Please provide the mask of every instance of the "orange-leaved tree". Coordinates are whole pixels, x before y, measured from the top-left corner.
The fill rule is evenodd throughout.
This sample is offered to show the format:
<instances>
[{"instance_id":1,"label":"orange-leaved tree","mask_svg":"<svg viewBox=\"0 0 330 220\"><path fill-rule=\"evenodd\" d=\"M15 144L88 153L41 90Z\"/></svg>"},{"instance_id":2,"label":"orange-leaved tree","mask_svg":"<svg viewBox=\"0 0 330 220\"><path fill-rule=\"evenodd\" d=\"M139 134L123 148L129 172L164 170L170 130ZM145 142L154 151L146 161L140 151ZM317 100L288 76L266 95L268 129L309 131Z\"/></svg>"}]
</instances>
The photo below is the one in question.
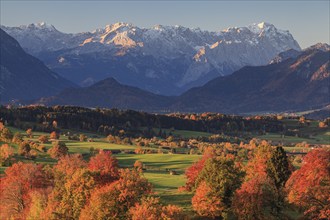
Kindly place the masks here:
<instances>
[{"instance_id":1,"label":"orange-leaved tree","mask_svg":"<svg viewBox=\"0 0 330 220\"><path fill-rule=\"evenodd\" d=\"M137 160L136 160L133 166L134 166L135 169L141 172L142 172L143 168L143 163L141 161Z\"/></svg>"},{"instance_id":2,"label":"orange-leaved tree","mask_svg":"<svg viewBox=\"0 0 330 220\"><path fill-rule=\"evenodd\" d=\"M274 149L271 145L261 143L259 146L254 149L254 156L248 163L245 168L246 172L245 180L240 188L236 192L233 201L233 211L239 219L264 219L266 215L272 214L277 218L281 218L281 211L284 206L285 208L284 201L285 192L283 187L291 172L291 166L284 150L278 147ZM271 212L267 213L270 208Z\"/></svg>"},{"instance_id":3,"label":"orange-leaved tree","mask_svg":"<svg viewBox=\"0 0 330 220\"><path fill-rule=\"evenodd\" d=\"M70 199L77 201L81 199L80 203L76 202L78 205L84 206L90 191L94 186L94 180L91 173L86 169L86 163L80 154L68 155L61 157L57 164L53 167L52 172L54 179L54 188L50 194L48 198L47 205L42 215L49 219L68 218L73 216L77 216L79 212L75 206L75 210L69 211L65 213L69 208L73 208L73 203L71 203ZM73 194L77 194L76 197L68 198ZM70 202L70 207L67 206L66 202Z\"/></svg>"},{"instance_id":4,"label":"orange-leaved tree","mask_svg":"<svg viewBox=\"0 0 330 220\"><path fill-rule=\"evenodd\" d=\"M7 144L2 144L0 148L0 164L1 166L6 165L10 164L9 163L10 158L14 155L14 149Z\"/></svg>"},{"instance_id":5,"label":"orange-leaved tree","mask_svg":"<svg viewBox=\"0 0 330 220\"><path fill-rule=\"evenodd\" d=\"M240 219L264 219L264 214L265 208L268 203L268 191L270 183L267 174L267 162L271 157L272 147L265 145L254 148L253 158L250 159L245 168L246 173L245 180L240 188L236 192L234 196L233 203L233 210L236 216Z\"/></svg>"},{"instance_id":6,"label":"orange-leaved tree","mask_svg":"<svg viewBox=\"0 0 330 220\"><path fill-rule=\"evenodd\" d=\"M83 210L80 217L81 220L94 219L106 219L127 218L128 210L133 206L140 201L143 196L150 194L152 189L151 185L147 180L141 176L140 172L134 170L124 169L119 172L120 173L119 180L112 183L104 186L100 188L96 188L92 193L91 197L88 203Z\"/></svg>"},{"instance_id":7,"label":"orange-leaved tree","mask_svg":"<svg viewBox=\"0 0 330 220\"><path fill-rule=\"evenodd\" d=\"M95 188L95 183L92 175L90 171L86 168L79 168L72 174L71 178L66 179L65 183L61 186L55 182L55 187L50 195L44 216L48 216L48 219L78 219L81 211L85 205L87 200L89 199L91 190Z\"/></svg>"},{"instance_id":8,"label":"orange-leaved tree","mask_svg":"<svg viewBox=\"0 0 330 220\"><path fill-rule=\"evenodd\" d=\"M5 177L1 179L0 186L0 199L2 208L1 215L2 219L24 219L27 212L31 203L31 199L30 192L35 190L47 188L51 183L44 171L41 165L37 165L30 163L25 163L19 162L6 169L5 173Z\"/></svg>"},{"instance_id":9,"label":"orange-leaved tree","mask_svg":"<svg viewBox=\"0 0 330 220\"><path fill-rule=\"evenodd\" d=\"M179 220L183 219L182 209L178 207L173 205L169 205L165 206L161 205L158 198L151 197L147 197L142 199L141 203L137 203L135 206L130 208L129 211L130 219L135 220L145 219L148 220L162 220L164 219Z\"/></svg>"},{"instance_id":10,"label":"orange-leaved tree","mask_svg":"<svg viewBox=\"0 0 330 220\"><path fill-rule=\"evenodd\" d=\"M59 158L68 154L68 149L65 143L64 142L56 141L55 143L54 141L52 148L51 148L47 151L50 156L55 159L59 159Z\"/></svg>"},{"instance_id":11,"label":"orange-leaved tree","mask_svg":"<svg viewBox=\"0 0 330 220\"><path fill-rule=\"evenodd\" d=\"M100 150L98 154L91 158L88 164L88 166L89 170L93 171L95 175L95 179L97 183L97 184L104 185L108 183L110 183L118 179L119 175L118 166L118 160L112 156L112 155L111 151L106 151Z\"/></svg>"},{"instance_id":12,"label":"orange-leaved tree","mask_svg":"<svg viewBox=\"0 0 330 220\"><path fill-rule=\"evenodd\" d=\"M203 216L207 216L213 218L218 217L216 216L221 216L222 212L224 209L224 207L219 198L218 198L214 195L213 195L211 187L204 181L202 182L201 182L196 190L196 192L192 199L192 205L194 210L196 210L199 215Z\"/></svg>"},{"instance_id":13,"label":"orange-leaved tree","mask_svg":"<svg viewBox=\"0 0 330 220\"><path fill-rule=\"evenodd\" d=\"M54 132L51 132L49 138L54 140L55 139L59 139L59 135L60 137L59 133L55 132L57 131L52 131Z\"/></svg>"},{"instance_id":14,"label":"orange-leaved tree","mask_svg":"<svg viewBox=\"0 0 330 220\"><path fill-rule=\"evenodd\" d=\"M46 188L44 189L40 189L32 191L29 194L31 201L28 213L27 212L26 219L29 220L33 220L37 219L40 220L44 220L48 219L47 216L42 216L43 212L47 205L47 198L51 190L51 188Z\"/></svg>"},{"instance_id":15,"label":"orange-leaved tree","mask_svg":"<svg viewBox=\"0 0 330 220\"><path fill-rule=\"evenodd\" d=\"M304 214L311 219L330 219L330 149L316 149L309 152L303 159L303 164L301 168L293 173L289 179L286 184L286 188L288 191L288 198L289 202L294 204L304 209L305 210Z\"/></svg>"}]
</instances>

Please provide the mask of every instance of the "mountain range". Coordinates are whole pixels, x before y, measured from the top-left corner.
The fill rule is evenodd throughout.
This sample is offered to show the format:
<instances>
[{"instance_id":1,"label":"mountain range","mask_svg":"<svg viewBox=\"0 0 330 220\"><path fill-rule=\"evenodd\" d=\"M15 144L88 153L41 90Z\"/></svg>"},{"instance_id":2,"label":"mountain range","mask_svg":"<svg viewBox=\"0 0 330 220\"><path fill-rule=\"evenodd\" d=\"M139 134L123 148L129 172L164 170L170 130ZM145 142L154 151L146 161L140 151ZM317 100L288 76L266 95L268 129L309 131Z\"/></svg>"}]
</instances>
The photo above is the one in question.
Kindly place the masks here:
<instances>
[{"instance_id":1,"label":"mountain range","mask_svg":"<svg viewBox=\"0 0 330 220\"><path fill-rule=\"evenodd\" d=\"M25 50L43 61L51 70L81 86L88 86L103 79L112 77L122 84L133 86L156 94L169 95L178 95L193 87L200 86L219 76L226 76L245 66L254 66L267 65L277 54L291 49L297 51L301 50L299 45L288 31L277 29L274 25L263 22L242 27L233 27L220 31L212 32L178 26L169 26L157 25L151 28L142 28L126 23L115 23L93 31L73 34L63 33L54 27L43 22L35 24L25 25L18 27L9 27L1 26L7 33L15 38Z\"/></svg>"},{"instance_id":2,"label":"mountain range","mask_svg":"<svg viewBox=\"0 0 330 220\"><path fill-rule=\"evenodd\" d=\"M299 48L290 48L275 55L265 65L253 66L246 65L230 74L215 77L202 85L189 89L180 95L168 96L153 93L142 89L137 86L125 85L117 79L111 76L85 87L80 87L60 76L51 70L41 61L25 52L14 38L8 35L5 31L1 30L1 82L0 86L1 102L5 103L14 99L25 100L29 103L49 105L73 105L89 107L99 107L131 109L155 112L202 112L209 111L214 112L235 113L274 112L319 109L329 105L330 84L329 63L330 49L329 45L320 43L303 50ZM33 27L42 32L57 31L54 27L50 27L45 24ZM40 48L39 55L45 52ZM77 56L85 56L79 52ZM124 61L117 60L119 64ZM206 56L205 52L200 57ZM133 53L129 49L127 53ZM59 49L56 53L63 50ZM46 47L51 51L50 47ZM163 82L155 80L159 83Z\"/></svg>"},{"instance_id":3,"label":"mountain range","mask_svg":"<svg viewBox=\"0 0 330 220\"><path fill-rule=\"evenodd\" d=\"M190 89L180 96L172 97L156 95L151 93L134 87L122 85L112 78L105 79L89 87L85 88L68 89L55 96L45 99L40 100L39 104L52 105L74 105L90 107L116 107L120 108L159 112L204 112L241 113L270 112L295 111L320 108L329 105L330 84L329 61L330 52L328 44L325 50L318 48L312 47L295 54L294 58L290 57L269 65L254 67L250 66L244 67L230 75L214 79L203 86Z\"/></svg>"}]
</instances>

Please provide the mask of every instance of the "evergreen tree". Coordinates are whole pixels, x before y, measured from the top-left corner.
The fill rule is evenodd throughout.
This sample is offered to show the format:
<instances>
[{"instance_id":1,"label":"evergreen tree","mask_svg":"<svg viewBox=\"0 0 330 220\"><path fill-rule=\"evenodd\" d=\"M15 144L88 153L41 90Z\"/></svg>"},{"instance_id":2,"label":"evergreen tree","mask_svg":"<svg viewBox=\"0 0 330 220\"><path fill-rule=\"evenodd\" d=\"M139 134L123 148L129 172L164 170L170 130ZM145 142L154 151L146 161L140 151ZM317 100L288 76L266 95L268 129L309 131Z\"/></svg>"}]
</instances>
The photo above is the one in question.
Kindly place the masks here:
<instances>
[{"instance_id":1,"label":"evergreen tree","mask_svg":"<svg viewBox=\"0 0 330 220\"><path fill-rule=\"evenodd\" d=\"M208 159L205 164L203 169L199 175L197 179L198 189L197 187L196 193L192 200L194 210L198 212L201 215L211 217L220 217L220 216L224 219L228 219L228 216L231 210L232 200L234 192L240 187L243 178L243 174L241 170L235 166L234 161L230 159L223 157Z\"/></svg>"},{"instance_id":2,"label":"evergreen tree","mask_svg":"<svg viewBox=\"0 0 330 220\"><path fill-rule=\"evenodd\" d=\"M286 154L283 148L281 147L276 147L276 149L272 151L271 156L267 163L267 169L266 169L268 177L269 177L272 184L272 189L274 192L274 198L272 206L272 211L275 216L278 216L281 212L281 210L284 205L284 198L285 198L283 190L284 187L286 182L289 178L291 174L291 170L289 168L289 162Z\"/></svg>"}]
</instances>

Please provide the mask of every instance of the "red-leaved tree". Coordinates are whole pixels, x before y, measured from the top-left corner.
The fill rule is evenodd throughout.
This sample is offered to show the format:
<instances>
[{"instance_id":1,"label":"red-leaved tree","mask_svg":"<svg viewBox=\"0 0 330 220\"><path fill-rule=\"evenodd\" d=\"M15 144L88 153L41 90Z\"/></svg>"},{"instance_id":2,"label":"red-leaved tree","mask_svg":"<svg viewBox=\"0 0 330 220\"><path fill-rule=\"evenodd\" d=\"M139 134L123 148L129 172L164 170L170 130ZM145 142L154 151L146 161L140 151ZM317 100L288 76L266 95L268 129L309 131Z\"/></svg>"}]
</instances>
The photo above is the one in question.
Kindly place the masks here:
<instances>
[{"instance_id":1,"label":"red-leaved tree","mask_svg":"<svg viewBox=\"0 0 330 220\"><path fill-rule=\"evenodd\" d=\"M204 153L202 158L198 161L193 164L188 168L186 169L185 173L187 181L186 180L185 189L188 191L190 191L196 187L196 180L199 174L203 168L205 164L206 161L214 156L214 151L211 149L206 149Z\"/></svg>"},{"instance_id":2,"label":"red-leaved tree","mask_svg":"<svg viewBox=\"0 0 330 220\"><path fill-rule=\"evenodd\" d=\"M303 159L303 164L301 168L293 173L287 182L286 187L288 191L288 198L289 202L294 204L304 209L305 210L304 214L308 217L312 219L330 219L330 149L316 149L309 152Z\"/></svg>"},{"instance_id":3,"label":"red-leaved tree","mask_svg":"<svg viewBox=\"0 0 330 220\"><path fill-rule=\"evenodd\" d=\"M80 218L81 220L98 219L127 219L128 210L137 203L141 201L142 197L151 193L151 185L146 179L142 177L138 171L125 169L126 170L120 170L120 175L118 180L110 184L104 186L100 188L96 188L92 193L89 202L82 211Z\"/></svg>"},{"instance_id":4,"label":"red-leaved tree","mask_svg":"<svg viewBox=\"0 0 330 220\"><path fill-rule=\"evenodd\" d=\"M118 166L118 160L112 156L112 155L111 151L106 151L100 150L98 154L91 158L88 165L89 170L90 170L96 173L95 178L97 184L104 185L118 179L119 175Z\"/></svg>"}]
</instances>

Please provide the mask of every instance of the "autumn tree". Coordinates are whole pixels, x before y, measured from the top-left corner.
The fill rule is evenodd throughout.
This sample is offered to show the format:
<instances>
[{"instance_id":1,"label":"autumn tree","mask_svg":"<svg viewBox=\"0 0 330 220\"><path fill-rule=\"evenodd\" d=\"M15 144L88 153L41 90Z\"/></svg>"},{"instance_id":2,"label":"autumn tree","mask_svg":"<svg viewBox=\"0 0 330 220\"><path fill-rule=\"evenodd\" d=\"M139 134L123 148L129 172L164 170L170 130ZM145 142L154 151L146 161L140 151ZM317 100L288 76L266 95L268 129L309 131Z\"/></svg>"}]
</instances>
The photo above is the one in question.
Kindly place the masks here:
<instances>
[{"instance_id":1,"label":"autumn tree","mask_svg":"<svg viewBox=\"0 0 330 220\"><path fill-rule=\"evenodd\" d=\"M1 140L5 141L6 142L10 142L12 140L13 136L12 132L7 128L5 126L0 132L0 136Z\"/></svg>"},{"instance_id":2,"label":"autumn tree","mask_svg":"<svg viewBox=\"0 0 330 220\"><path fill-rule=\"evenodd\" d=\"M137 160L136 160L133 166L134 166L134 168L140 172L143 170L143 163L141 161Z\"/></svg>"},{"instance_id":3,"label":"autumn tree","mask_svg":"<svg viewBox=\"0 0 330 220\"><path fill-rule=\"evenodd\" d=\"M45 135L40 135L38 139L40 143L43 143L41 144L46 143L48 142L48 137Z\"/></svg>"},{"instance_id":4,"label":"autumn tree","mask_svg":"<svg viewBox=\"0 0 330 220\"><path fill-rule=\"evenodd\" d=\"M319 123L319 128L326 128L327 126L325 122L321 121Z\"/></svg>"},{"instance_id":5,"label":"autumn tree","mask_svg":"<svg viewBox=\"0 0 330 220\"><path fill-rule=\"evenodd\" d=\"M19 144L23 141L23 137L21 133L17 132L16 132L13 137L12 140L13 143Z\"/></svg>"},{"instance_id":6,"label":"autumn tree","mask_svg":"<svg viewBox=\"0 0 330 220\"><path fill-rule=\"evenodd\" d=\"M187 181L186 180L185 189L189 191L190 191L195 188L196 182L196 180L199 174L203 168L206 161L211 158L214 157L214 151L211 149L209 149L205 151L202 158L198 161L193 164L190 167L186 169L185 173Z\"/></svg>"},{"instance_id":7,"label":"autumn tree","mask_svg":"<svg viewBox=\"0 0 330 220\"><path fill-rule=\"evenodd\" d=\"M83 159L81 155L76 154L72 155L66 155L61 157L58 162L54 167L52 171L54 178L54 188L50 194L48 198L48 202L46 207L42 215L49 217L46 219L69 219L75 216L79 215L80 211L77 207L84 206L87 199L88 199L90 191L95 185L94 177L93 179L91 172L86 169L86 163ZM67 204L71 204L71 208Z\"/></svg>"},{"instance_id":8,"label":"autumn tree","mask_svg":"<svg viewBox=\"0 0 330 220\"><path fill-rule=\"evenodd\" d=\"M87 164L86 161L84 161L82 156L79 154L67 154L60 158L56 165L54 167L54 173L59 173L67 178L71 178L71 177L75 171L79 169L86 168Z\"/></svg>"},{"instance_id":9,"label":"autumn tree","mask_svg":"<svg viewBox=\"0 0 330 220\"><path fill-rule=\"evenodd\" d=\"M18 154L22 156L28 157L31 150L30 143L28 141L24 141L20 143L19 146L18 150Z\"/></svg>"},{"instance_id":10,"label":"autumn tree","mask_svg":"<svg viewBox=\"0 0 330 220\"><path fill-rule=\"evenodd\" d=\"M267 161L271 158L272 152L272 148L266 144L264 144L254 148L254 153L253 158L250 159L245 168L246 174L245 179L241 187L236 192L233 199L233 205L232 209L238 218L244 220L264 219L266 207L269 207L269 198L272 198L273 196L269 191L270 187L270 183L269 179L267 175Z\"/></svg>"},{"instance_id":11,"label":"autumn tree","mask_svg":"<svg viewBox=\"0 0 330 220\"><path fill-rule=\"evenodd\" d=\"M5 126L3 122L0 122L0 133L3 129L4 127L5 129Z\"/></svg>"},{"instance_id":12,"label":"autumn tree","mask_svg":"<svg viewBox=\"0 0 330 220\"><path fill-rule=\"evenodd\" d=\"M293 173L289 179L286 184L286 188L288 191L288 198L289 202L294 204L299 207L303 208L305 216L311 219L330 219L330 202L329 198L330 192L330 149L316 149L309 152L303 159L303 164L301 168Z\"/></svg>"},{"instance_id":13,"label":"autumn tree","mask_svg":"<svg viewBox=\"0 0 330 220\"><path fill-rule=\"evenodd\" d=\"M7 144L2 144L0 148L0 164L1 166L8 165L9 165L9 161L10 159L14 154L14 149Z\"/></svg>"},{"instance_id":14,"label":"autumn tree","mask_svg":"<svg viewBox=\"0 0 330 220\"><path fill-rule=\"evenodd\" d=\"M137 154L144 154L145 152L145 151L142 147L138 146L140 147L138 147L133 151ZM140 141L139 143L141 143Z\"/></svg>"},{"instance_id":15,"label":"autumn tree","mask_svg":"<svg viewBox=\"0 0 330 220\"><path fill-rule=\"evenodd\" d=\"M113 181L118 179L119 177L118 164L118 160L114 157L112 155L111 151L106 151L100 150L98 154L91 158L88 164L88 166L89 170L93 171L95 175L95 179L97 183L102 185L113 182Z\"/></svg>"},{"instance_id":16,"label":"autumn tree","mask_svg":"<svg viewBox=\"0 0 330 220\"><path fill-rule=\"evenodd\" d=\"M57 159L63 156L68 154L68 149L65 144L64 142L56 141L55 143L54 141L52 148L50 148L47 152L51 157Z\"/></svg>"},{"instance_id":17,"label":"autumn tree","mask_svg":"<svg viewBox=\"0 0 330 220\"><path fill-rule=\"evenodd\" d=\"M32 138L32 133L33 135L32 130L31 128L30 128L26 130L27 137Z\"/></svg>"},{"instance_id":18,"label":"autumn tree","mask_svg":"<svg viewBox=\"0 0 330 220\"><path fill-rule=\"evenodd\" d=\"M26 219L29 220L37 220L35 219L42 220L47 219L47 216L44 216L42 215L45 208L47 204L47 197L49 193L50 189L38 189L40 190L35 190L30 192L29 195L31 199L31 200L28 212L27 213Z\"/></svg>"},{"instance_id":19,"label":"autumn tree","mask_svg":"<svg viewBox=\"0 0 330 220\"><path fill-rule=\"evenodd\" d=\"M118 200L120 192L115 188L116 182L111 184L103 186L104 187L96 188L92 193L89 202L81 212L79 220L87 220L94 219L92 220L114 219L119 219L119 216L122 215L123 209L122 211L121 205Z\"/></svg>"},{"instance_id":20,"label":"autumn tree","mask_svg":"<svg viewBox=\"0 0 330 220\"><path fill-rule=\"evenodd\" d=\"M237 190L233 199L233 204L232 208L234 212L238 219L243 220L263 220L267 215L266 211L269 206L268 200L267 198L273 194L268 193L268 189L269 185L268 185L266 180L259 176L260 177L253 178L243 183L241 187Z\"/></svg>"},{"instance_id":21,"label":"autumn tree","mask_svg":"<svg viewBox=\"0 0 330 220\"><path fill-rule=\"evenodd\" d=\"M53 168L50 173L52 174L54 181L54 188L51 193L48 199L49 200L43 214L46 216L52 216L48 218L55 219L56 219L56 212L55 214L53 213L56 208L59 204L62 198L65 193L65 188L63 187L66 183L68 180L72 179L72 175L79 169L82 169L86 167L86 162L83 160L81 155L77 154L72 154L74 155L66 155L61 157Z\"/></svg>"},{"instance_id":22,"label":"autumn tree","mask_svg":"<svg viewBox=\"0 0 330 220\"><path fill-rule=\"evenodd\" d=\"M126 219L128 214L128 210L132 207L137 203L141 201L142 197L151 193L151 185L145 178L141 177L140 173L135 170L130 170L126 169L124 170L120 170L120 176L118 180L110 184L104 186L100 188L96 188L92 193L89 202L81 212L80 220L87 220L92 219L96 220L109 219Z\"/></svg>"},{"instance_id":23,"label":"autumn tree","mask_svg":"<svg viewBox=\"0 0 330 220\"><path fill-rule=\"evenodd\" d=\"M212 218L218 217L222 215L222 213L224 210L223 204L221 203L220 199L215 196L212 191L211 187L204 181L202 181L198 186L196 190L195 194L192 199L192 206L195 211L201 216L206 216Z\"/></svg>"},{"instance_id":24,"label":"autumn tree","mask_svg":"<svg viewBox=\"0 0 330 220\"><path fill-rule=\"evenodd\" d=\"M83 142L87 140L87 136L83 134L80 134L79 139L82 143Z\"/></svg>"},{"instance_id":25,"label":"autumn tree","mask_svg":"<svg viewBox=\"0 0 330 220\"><path fill-rule=\"evenodd\" d=\"M201 171L202 170L207 159L203 157L198 161L193 164L188 168L186 169L185 173L187 181L186 182L185 186L186 190L190 191L195 187L195 183L198 176Z\"/></svg>"},{"instance_id":26,"label":"autumn tree","mask_svg":"<svg viewBox=\"0 0 330 220\"><path fill-rule=\"evenodd\" d=\"M246 173L245 181L243 183L240 189L236 191L233 201L233 210L239 219L263 219L269 214L266 210L271 208L271 214L277 218L281 218L281 210L284 206L284 196L283 185L290 174L290 165L283 148L279 147L275 149L269 145L269 143L262 141L254 150L254 155L245 167Z\"/></svg>"},{"instance_id":27,"label":"autumn tree","mask_svg":"<svg viewBox=\"0 0 330 220\"><path fill-rule=\"evenodd\" d=\"M106 137L107 142L108 140L110 144L111 143L116 143L117 139L116 141L116 137L110 134Z\"/></svg>"},{"instance_id":28,"label":"autumn tree","mask_svg":"<svg viewBox=\"0 0 330 220\"><path fill-rule=\"evenodd\" d=\"M125 169L121 169L119 173L120 173L116 188L121 192L119 200L123 203L124 207L130 207L132 206L142 198L142 196L150 194L152 190L152 186L148 181L147 179L143 177L140 173L134 170Z\"/></svg>"},{"instance_id":29,"label":"autumn tree","mask_svg":"<svg viewBox=\"0 0 330 220\"><path fill-rule=\"evenodd\" d=\"M206 162L196 181L198 185L196 192L192 200L193 207L196 212L203 216L213 217L217 217L222 216L222 218L227 219L229 214L232 202L232 198L236 189L239 188L243 177L243 174L241 170L235 166L234 160L224 157L218 157L216 158L212 158L206 161ZM212 206L212 211L206 211L207 206ZM218 201L215 203L213 202Z\"/></svg>"},{"instance_id":30,"label":"autumn tree","mask_svg":"<svg viewBox=\"0 0 330 220\"><path fill-rule=\"evenodd\" d=\"M179 220L183 219L182 209L178 207L173 205L169 205L165 206L161 205L158 198L151 197L147 197L147 198L142 199L141 203L138 203L133 207L129 209L129 213L130 219L135 220L145 219L148 220L162 220L164 219Z\"/></svg>"},{"instance_id":31,"label":"autumn tree","mask_svg":"<svg viewBox=\"0 0 330 220\"><path fill-rule=\"evenodd\" d=\"M55 140L55 139L59 139L59 134L55 131L54 131L50 133L50 137L48 138Z\"/></svg>"},{"instance_id":32,"label":"autumn tree","mask_svg":"<svg viewBox=\"0 0 330 220\"><path fill-rule=\"evenodd\" d=\"M13 218L14 219L25 219L24 215L28 210L31 203L31 197L30 192L36 190L46 188L51 185L51 181L47 177L41 165L37 165L29 163L24 163L20 162L13 165L5 170L5 177L1 179L0 188L0 198L2 209L6 213L0 213L7 219Z\"/></svg>"},{"instance_id":33,"label":"autumn tree","mask_svg":"<svg viewBox=\"0 0 330 220\"><path fill-rule=\"evenodd\" d=\"M93 177L91 173L88 169L84 168L83 169L79 169L74 172L71 178L67 180L63 187L64 187L64 192L58 206L56 208L52 213L56 213L56 216L61 219L78 219L81 211L85 205L87 200L89 199L91 190L94 188L95 183Z\"/></svg>"}]
</instances>

